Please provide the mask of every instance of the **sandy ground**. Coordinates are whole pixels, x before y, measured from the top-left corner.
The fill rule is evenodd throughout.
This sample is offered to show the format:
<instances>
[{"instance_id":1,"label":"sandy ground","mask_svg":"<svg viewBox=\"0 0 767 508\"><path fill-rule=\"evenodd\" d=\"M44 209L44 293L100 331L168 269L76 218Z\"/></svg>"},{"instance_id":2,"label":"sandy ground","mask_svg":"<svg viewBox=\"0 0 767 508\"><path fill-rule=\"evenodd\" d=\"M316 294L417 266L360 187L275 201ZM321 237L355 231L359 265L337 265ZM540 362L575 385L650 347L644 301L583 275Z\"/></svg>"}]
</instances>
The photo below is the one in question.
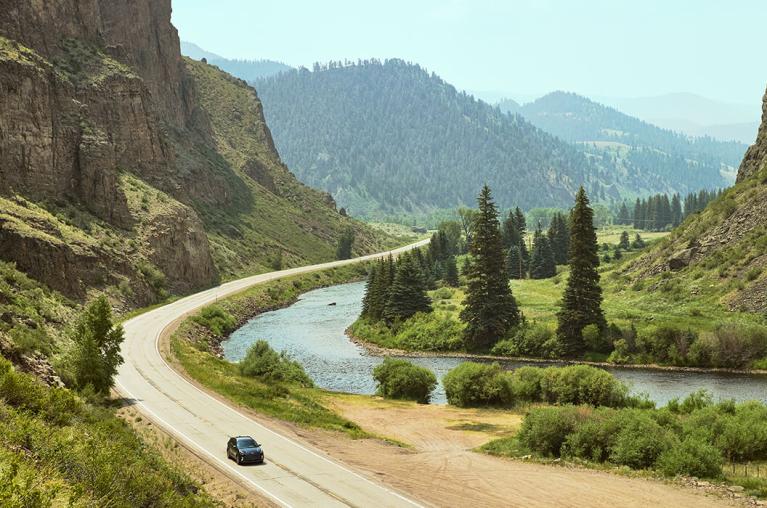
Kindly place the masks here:
<instances>
[{"instance_id":1,"label":"sandy ground","mask_svg":"<svg viewBox=\"0 0 767 508\"><path fill-rule=\"evenodd\" d=\"M329 438L316 438L315 444L342 460L430 503L440 506L485 506L632 507L664 506L683 507L733 506L733 502L694 490L653 480L626 477L606 472L577 468L559 467L493 457L470 451L489 440L515 431L522 418L518 415L497 411L464 410L447 406L423 406L350 396L337 396L332 403L335 409L371 432L408 443L413 448L401 449L367 441L352 442Z\"/></svg>"}]
</instances>

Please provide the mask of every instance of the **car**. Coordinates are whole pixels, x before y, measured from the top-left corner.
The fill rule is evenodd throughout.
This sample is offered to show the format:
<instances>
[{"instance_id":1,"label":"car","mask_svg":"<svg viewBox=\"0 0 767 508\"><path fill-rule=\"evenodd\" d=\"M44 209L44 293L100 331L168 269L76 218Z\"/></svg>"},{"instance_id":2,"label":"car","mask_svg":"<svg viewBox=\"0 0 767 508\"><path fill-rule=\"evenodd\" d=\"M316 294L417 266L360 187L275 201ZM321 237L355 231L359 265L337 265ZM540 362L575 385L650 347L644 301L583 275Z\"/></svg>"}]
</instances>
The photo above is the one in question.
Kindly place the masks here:
<instances>
[{"instance_id":1,"label":"car","mask_svg":"<svg viewBox=\"0 0 767 508\"><path fill-rule=\"evenodd\" d=\"M261 446L256 440L249 436L237 436L229 438L227 445L227 457L233 460L240 465L251 463L259 464L264 463L264 453Z\"/></svg>"}]
</instances>

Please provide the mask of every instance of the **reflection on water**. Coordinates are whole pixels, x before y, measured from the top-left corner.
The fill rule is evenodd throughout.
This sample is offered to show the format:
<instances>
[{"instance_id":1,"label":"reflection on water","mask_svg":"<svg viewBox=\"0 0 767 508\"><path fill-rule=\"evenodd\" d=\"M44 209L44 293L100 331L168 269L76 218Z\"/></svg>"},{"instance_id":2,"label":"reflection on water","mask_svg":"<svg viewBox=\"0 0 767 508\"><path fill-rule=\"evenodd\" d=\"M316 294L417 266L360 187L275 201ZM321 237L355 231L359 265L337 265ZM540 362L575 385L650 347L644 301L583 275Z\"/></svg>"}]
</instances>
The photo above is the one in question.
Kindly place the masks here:
<instances>
[{"instance_id":1,"label":"reflection on water","mask_svg":"<svg viewBox=\"0 0 767 508\"><path fill-rule=\"evenodd\" d=\"M383 359L367 354L365 350L349 340L344 331L359 315L365 283L353 283L316 290L305 294L291 307L259 315L232 334L231 338L223 344L224 354L228 360L238 361L243 358L249 346L258 339L266 339L276 351L285 351L301 363L318 386L331 390L370 395L376 390L371 370ZM613 374L631 386L633 391L646 393L660 405L675 397L682 397L702 387L713 393L716 399L734 398L738 400L758 399L767 402L767 377L708 373L692 373L611 368ZM447 371L467 359L455 358L429 357L425 358L407 358L412 362L430 368L440 380ZM445 395L440 383L432 396L432 402L445 404ZM516 362L502 362L505 368L514 368L523 364Z\"/></svg>"}]
</instances>

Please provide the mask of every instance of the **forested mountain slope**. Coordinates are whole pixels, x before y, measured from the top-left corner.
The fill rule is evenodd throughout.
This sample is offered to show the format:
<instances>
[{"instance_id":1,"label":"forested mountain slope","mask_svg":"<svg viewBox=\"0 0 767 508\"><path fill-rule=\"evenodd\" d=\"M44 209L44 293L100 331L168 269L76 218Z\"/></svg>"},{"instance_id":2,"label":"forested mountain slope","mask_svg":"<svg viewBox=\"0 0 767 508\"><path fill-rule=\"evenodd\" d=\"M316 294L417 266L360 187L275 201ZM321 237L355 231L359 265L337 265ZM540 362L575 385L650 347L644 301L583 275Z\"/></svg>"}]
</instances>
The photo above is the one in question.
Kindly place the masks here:
<instances>
[{"instance_id":1,"label":"forested mountain slope","mask_svg":"<svg viewBox=\"0 0 767 508\"><path fill-rule=\"evenodd\" d=\"M755 144L749 148L739 168L737 183L701 212L690 215L668 238L626 267L626 275L636 279L650 280L649 287L654 290L682 289L680 293L685 298L709 294L731 309L760 312L767 311L767 197L767 93L764 100L762 121ZM667 271L676 271L673 277L667 277Z\"/></svg>"},{"instance_id":2,"label":"forested mountain slope","mask_svg":"<svg viewBox=\"0 0 767 508\"><path fill-rule=\"evenodd\" d=\"M675 192L685 192L706 188L710 189L728 186L732 181L722 175L733 175L748 146L737 142L723 142L706 137L694 138L657 127L576 94L563 92L553 92L535 101L514 109L536 126L569 142L582 144L586 150L596 153L608 152L618 166L625 167L630 175L657 174L671 184Z\"/></svg>"},{"instance_id":3,"label":"forested mountain slope","mask_svg":"<svg viewBox=\"0 0 767 508\"><path fill-rule=\"evenodd\" d=\"M279 152L303 182L329 190L340 204L355 214L414 213L473 204L477 189L484 183L490 184L500 206L566 206L580 184L585 184L596 197L619 197L610 173L591 162L575 148L535 128L520 117L510 116L455 89L438 77L417 66L398 60L379 61L373 60L349 65L316 66L314 72L302 68L256 82Z\"/></svg>"},{"instance_id":4,"label":"forested mountain slope","mask_svg":"<svg viewBox=\"0 0 767 508\"><path fill-rule=\"evenodd\" d=\"M177 33L170 21L170 0L113 3L106 0L58 0L45 4L0 0L0 259L15 262L17 268L72 299L83 300L92 290L105 291L130 306L147 304L170 293L183 293L212 284L223 277L266 270L279 254L287 265L333 258L336 241L347 227L355 228L359 253L382 247L368 228L339 215L330 196L299 184L278 156L263 118L260 101L251 86L211 66L181 58Z\"/></svg>"}]
</instances>

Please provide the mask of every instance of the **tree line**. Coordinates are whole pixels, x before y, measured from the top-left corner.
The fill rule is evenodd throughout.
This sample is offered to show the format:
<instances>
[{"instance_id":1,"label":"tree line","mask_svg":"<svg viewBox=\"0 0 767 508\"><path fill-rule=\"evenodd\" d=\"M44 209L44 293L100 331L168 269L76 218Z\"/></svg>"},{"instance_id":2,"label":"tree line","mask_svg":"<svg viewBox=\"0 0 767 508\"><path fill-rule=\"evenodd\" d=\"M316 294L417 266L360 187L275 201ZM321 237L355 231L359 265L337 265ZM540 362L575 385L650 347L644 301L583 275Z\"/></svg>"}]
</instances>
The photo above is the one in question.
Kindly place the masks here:
<instances>
[{"instance_id":1,"label":"tree line","mask_svg":"<svg viewBox=\"0 0 767 508\"><path fill-rule=\"evenodd\" d=\"M718 198L724 192L721 190L703 190L688 194L683 198L678 194L657 194L643 199L637 198L632 209L626 202L622 203L617 213L616 224L623 225L631 225L637 229L657 231L665 231L677 226L689 216L702 210L712 201Z\"/></svg>"}]
</instances>

